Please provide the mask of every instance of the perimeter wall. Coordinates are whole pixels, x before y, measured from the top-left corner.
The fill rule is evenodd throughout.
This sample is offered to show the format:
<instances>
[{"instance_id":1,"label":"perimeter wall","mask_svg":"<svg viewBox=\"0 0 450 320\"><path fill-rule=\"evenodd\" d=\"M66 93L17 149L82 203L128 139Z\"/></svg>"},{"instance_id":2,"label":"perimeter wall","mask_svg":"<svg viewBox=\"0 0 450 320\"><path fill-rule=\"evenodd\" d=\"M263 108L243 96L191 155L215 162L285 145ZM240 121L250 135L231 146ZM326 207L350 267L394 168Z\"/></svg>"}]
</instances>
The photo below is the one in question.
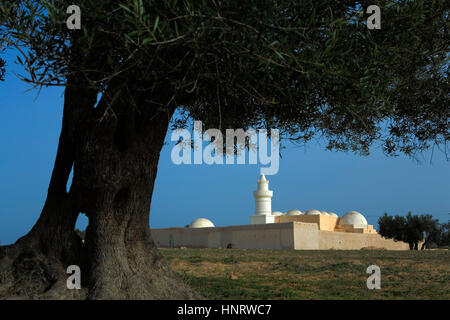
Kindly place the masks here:
<instances>
[{"instance_id":1,"label":"perimeter wall","mask_svg":"<svg viewBox=\"0 0 450 320\"><path fill-rule=\"evenodd\" d=\"M308 223L294 222L222 227L206 228L180 228L152 229L151 234L157 247L178 247L207 248L225 248L230 247L244 249L268 249L327 250L331 249L348 250L356 250L369 247L390 250L409 250L408 244L384 238L377 234L338 232L319 230L318 225L314 223Z\"/></svg>"}]
</instances>

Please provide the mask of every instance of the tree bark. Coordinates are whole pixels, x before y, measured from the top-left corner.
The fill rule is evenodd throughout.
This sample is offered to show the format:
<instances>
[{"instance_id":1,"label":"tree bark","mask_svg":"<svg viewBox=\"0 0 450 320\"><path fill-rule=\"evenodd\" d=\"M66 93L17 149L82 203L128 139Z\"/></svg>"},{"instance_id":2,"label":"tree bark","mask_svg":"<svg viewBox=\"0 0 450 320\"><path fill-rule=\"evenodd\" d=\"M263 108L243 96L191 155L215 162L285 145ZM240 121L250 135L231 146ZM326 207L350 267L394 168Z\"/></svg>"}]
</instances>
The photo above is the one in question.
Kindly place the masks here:
<instances>
[{"instance_id":1,"label":"tree bark","mask_svg":"<svg viewBox=\"0 0 450 320\"><path fill-rule=\"evenodd\" d=\"M75 148L71 137L73 121L76 113L86 109L95 103L96 94L89 89L70 86L65 89L63 121L56 158L49 186L46 200L39 219L28 234L21 238L13 245L0 248L0 298L16 297L35 298L43 297L64 298L76 298L82 296L81 292L60 293L64 287L63 282L66 278L64 265L79 264L82 254L81 239L73 232L78 214L76 206L71 194L66 191L66 186L71 169L74 162Z\"/></svg>"},{"instance_id":2,"label":"tree bark","mask_svg":"<svg viewBox=\"0 0 450 320\"><path fill-rule=\"evenodd\" d=\"M95 109L96 94L93 90L67 87L65 95L63 125L56 159L46 201L39 220L30 232L11 246L0 248L0 298L16 297L35 298L78 299L181 299L200 298L198 294L186 285L171 269L154 245L149 228L149 213L159 157L170 120L176 105L163 105L169 95L161 88L159 96L148 103L145 92L130 96L129 89L115 88L118 95L105 94ZM68 265L80 265L83 290L70 290L65 286L68 276L65 272ZM83 212L90 218L84 246L74 231L77 216ZM66 193L66 184L73 165L74 175L70 191Z\"/></svg>"},{"instance_id":3,"label":"tree bark","mask_svg":"<svg viewBox=\"0 0 450 320\"><path fill-rule=\"evenodd\" d=\"M128 106L124 108L114 107L116 117L105 120L101 125L92 126L93 130L77 158L74 169L74 178L75 188L81 190L83 209L90 220L86 235L87 263L89 294L89 298L99 299L120 298L128 299L151 298L169 299L174 298L192 298L197 296L175 276L154 245L149 228L149 215L151 199L157 172L159 156L174 109L158 111L156 106L148 105L138 111Z\"/></svg>"}]
</instances>

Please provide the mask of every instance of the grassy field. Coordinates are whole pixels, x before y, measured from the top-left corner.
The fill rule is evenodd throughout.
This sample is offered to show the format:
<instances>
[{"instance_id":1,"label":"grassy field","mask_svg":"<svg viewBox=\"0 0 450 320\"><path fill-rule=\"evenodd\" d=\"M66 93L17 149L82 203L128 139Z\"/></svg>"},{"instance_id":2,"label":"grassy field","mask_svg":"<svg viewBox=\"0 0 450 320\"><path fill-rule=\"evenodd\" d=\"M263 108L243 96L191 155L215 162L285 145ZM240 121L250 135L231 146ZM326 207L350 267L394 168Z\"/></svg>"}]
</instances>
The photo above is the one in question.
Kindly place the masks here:
<instances>
[{"instance_id":1,"label":"grassy field","mask_svg":"<svg viewBox=\"0 0 450 320\"><path fill-rule=\"evenodd\" d=\"M446 299L450 299L450 250L425 251L386 251L376 250L342 251L335 250L321 251L267 250L210 249L160 249L174 270L185 279L207 299ZM366 281L370 275L366 273L367 267L374 264L381 268L381 290L367 290Z\"/></svg>"}]
</instances>

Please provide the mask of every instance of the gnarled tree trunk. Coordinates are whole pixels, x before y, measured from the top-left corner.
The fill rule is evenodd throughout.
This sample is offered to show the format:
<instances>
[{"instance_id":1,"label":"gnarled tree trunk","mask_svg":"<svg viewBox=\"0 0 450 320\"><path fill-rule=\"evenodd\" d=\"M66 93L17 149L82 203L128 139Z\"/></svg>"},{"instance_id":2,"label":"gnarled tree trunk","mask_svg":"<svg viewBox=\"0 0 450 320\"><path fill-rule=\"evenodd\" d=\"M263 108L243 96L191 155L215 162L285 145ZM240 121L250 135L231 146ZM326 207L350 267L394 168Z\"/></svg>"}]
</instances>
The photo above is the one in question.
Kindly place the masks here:
<instances>
[{"instance_id":1,"label":"gnarled tree trunk","mask_svg":"<svg viewBox=\"0 0 450 320\"><path fill-rule=\"evenodd\" d=\"M31 231L13 245L0 248L0 298L113 299L180 299L199 298L198 294L188 287L170 268L153 243L149 228L149 213L159 157L170 120L175 109L175 104L163 104L171 98L162 87L157 96L150 99L145 91L131 95L128 87L118 86L103 96L99 104L95 109L96 93L89 89L70 86L66 88L63 124L57 155L46 202L38 221ZM66 286L66 268L70 265L77 265L81 267L82 290L69 290ZM90 218L84 245L74 231L76 221L79 213L84 213ZM66 185L73 165L74 174L70 191L66 193Z\"/></svg>"}]
</instances>

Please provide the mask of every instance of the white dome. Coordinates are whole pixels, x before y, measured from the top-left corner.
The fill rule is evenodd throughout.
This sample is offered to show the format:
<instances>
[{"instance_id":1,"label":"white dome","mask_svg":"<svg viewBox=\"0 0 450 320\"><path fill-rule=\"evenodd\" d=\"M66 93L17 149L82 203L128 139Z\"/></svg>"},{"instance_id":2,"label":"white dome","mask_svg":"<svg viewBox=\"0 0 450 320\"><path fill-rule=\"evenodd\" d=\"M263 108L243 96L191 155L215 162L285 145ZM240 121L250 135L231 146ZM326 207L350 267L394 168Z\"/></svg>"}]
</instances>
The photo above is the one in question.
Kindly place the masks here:
<instances>
[{"instance_id":1,"label":"white dome","mask_svg":"<svg viewBox=\"0 0 450 320\"><path fill-rule=\"evenodd\" d=\"M285 214L288 216L303 215L303 213L301 211L297 210L290 210Z\"/></svg>"},{"instance_id":2,"label":"white dome","mask_svg":"<svg viewBox=\"0 0 450 320\"><path fill-rule=\"evenodd\" d=\"M305 215L320 215L321 213L320 211L313 209L311 210L309 210L305 212Z\"/></svg>"},{"instance_id":3,"label":"white dome","mask_svg":"<svg viewBox=\"0 0 450 320\"><path fill-rule=\"evenodd\" d=\"M283 213L279 211L274 211L273 213L272 211L272 216L278 216L283 215Z\"/></svg>"},{"instance_id":4,"label":"white dome","mask_svg":"<svg viewBox=\"0 0 450 320\"><path fill-rule=\"evenodd\" d=\"M331 216L338 218L338 215L336 213L332 212L328 212L328 215Z\"/></svg>"},{"instance_id":5,"label":"white dome","mask_svg":"<svg viewBox=\"0 0 450 320\"><path fill-rule=\"evenodd\" d=\"M351 211L342 216L339 220L339 224L342 225L351 225L355 228L367 228L368 223L364 216L360 213L356 211Z\"/></svg>"},{"instance_id":6,"label":"white dome","mask_svg":"<svg viewBox=\"0 0 450 320\"><path fill-rule=\"evenodd\" d=\"M198 218L191 223L189 227L192 228L199 228L210 227L214 227L214 225L209 219L203 218Z\"/></svg>"},{"instance_id":7,"label":"white dome","mask_svg":"<svg viewBox=\"0 0 450 320\"><path fill-rule=\"evenodd\" d=\"M320 211L320 212L322 215L329 216L328 212L324 211Z\"/></svg>"}]
</instances>

